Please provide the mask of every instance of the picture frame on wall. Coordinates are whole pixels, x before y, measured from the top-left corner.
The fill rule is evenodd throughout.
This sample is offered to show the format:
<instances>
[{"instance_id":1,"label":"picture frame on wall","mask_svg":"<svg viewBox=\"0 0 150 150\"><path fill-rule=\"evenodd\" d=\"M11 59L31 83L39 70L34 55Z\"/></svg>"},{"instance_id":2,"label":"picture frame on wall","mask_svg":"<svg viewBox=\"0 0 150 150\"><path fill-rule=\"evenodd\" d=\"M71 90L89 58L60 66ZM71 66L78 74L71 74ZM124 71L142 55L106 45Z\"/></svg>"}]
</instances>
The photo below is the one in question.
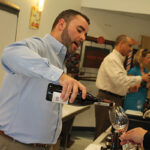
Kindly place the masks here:
<instances>
[{"instance_id":1,"label":"picture frame on wall","mask_svg":"<svg viewBox=\"0 0 150 150\"><path fill-rule=\"evenodd\" d=\"M30 28L35 29L39 29L40 25L41 15L41 11L39 11L39 9L37 7L33 6L31 10L30 23Z\"/></svg>"}]
</instances>

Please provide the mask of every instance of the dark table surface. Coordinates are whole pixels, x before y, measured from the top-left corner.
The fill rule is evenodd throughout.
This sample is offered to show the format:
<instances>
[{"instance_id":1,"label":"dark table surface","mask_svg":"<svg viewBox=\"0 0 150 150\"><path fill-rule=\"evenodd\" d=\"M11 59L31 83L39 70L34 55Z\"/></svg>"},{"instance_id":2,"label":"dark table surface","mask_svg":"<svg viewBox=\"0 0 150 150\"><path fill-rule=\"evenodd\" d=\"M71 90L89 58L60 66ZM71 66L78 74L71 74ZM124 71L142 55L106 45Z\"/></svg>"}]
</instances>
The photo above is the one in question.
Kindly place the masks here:
<instances>
[{"instance_id":1,"label":"dark table surface","mask_svg":"<svg viewBox=\"0 0 150 150\"><path fill-rule=\"evenodd\" d=\"M129 121L129 125L128 129L131 129L137 127L141 127L145 129L150 130L150 118L143 119L143 117L141 116L128 115Z\"/></svg>"}]
</instances>

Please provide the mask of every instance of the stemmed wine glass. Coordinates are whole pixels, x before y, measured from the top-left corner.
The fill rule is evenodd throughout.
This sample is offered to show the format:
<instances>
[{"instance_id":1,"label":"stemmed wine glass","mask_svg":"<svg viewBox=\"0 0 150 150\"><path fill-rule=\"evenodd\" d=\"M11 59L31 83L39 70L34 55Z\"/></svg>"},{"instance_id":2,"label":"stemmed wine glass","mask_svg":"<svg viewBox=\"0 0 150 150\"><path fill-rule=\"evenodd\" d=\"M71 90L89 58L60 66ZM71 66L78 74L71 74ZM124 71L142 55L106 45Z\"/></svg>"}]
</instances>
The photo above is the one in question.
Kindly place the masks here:
<instances>
[{"instance_id":1,"label":"stemmed wine glass","mask_svg":"<svg viewBox=\"0 0 150 150\"><path fill-rule=\"evenodd\" d=\"M120 106L115 106L117 107L112 107L109 111L109 115L110 121L113 127L116 131L117 132L120 134L122 134L126 132L128 128L129 122L128 116L126 115L122 107ZM132 149L136 147L136 145L132 145L132 144L128 142L126 145L126 149Z\"/></svg>"}]
</instances>

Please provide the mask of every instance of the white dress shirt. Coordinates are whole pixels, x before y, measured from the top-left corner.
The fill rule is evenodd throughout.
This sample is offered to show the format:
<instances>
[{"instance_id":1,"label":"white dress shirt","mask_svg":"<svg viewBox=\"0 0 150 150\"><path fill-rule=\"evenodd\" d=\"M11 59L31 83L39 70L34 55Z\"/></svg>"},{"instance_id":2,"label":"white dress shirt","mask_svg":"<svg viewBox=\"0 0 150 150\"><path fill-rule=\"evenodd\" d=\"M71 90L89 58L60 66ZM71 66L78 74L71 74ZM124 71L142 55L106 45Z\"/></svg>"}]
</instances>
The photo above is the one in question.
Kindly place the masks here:
<instances>
[{"instance_id":1,"label":"white dress shirt","mask_svg":"<svg viewBox=\"0 0 150 150\"><path fill-rule=\"evenodd\" d=\"M140 76L128 76L126 70L125 70L123 65L125 58L125 57L121 55L118 51L114 49L110 54L105 57L99 69L97 76L96 84L97 88L122 96L125 96L129 88L129 87L134 86L142 81L142 77Z\"/></svg>"}]
</instances>

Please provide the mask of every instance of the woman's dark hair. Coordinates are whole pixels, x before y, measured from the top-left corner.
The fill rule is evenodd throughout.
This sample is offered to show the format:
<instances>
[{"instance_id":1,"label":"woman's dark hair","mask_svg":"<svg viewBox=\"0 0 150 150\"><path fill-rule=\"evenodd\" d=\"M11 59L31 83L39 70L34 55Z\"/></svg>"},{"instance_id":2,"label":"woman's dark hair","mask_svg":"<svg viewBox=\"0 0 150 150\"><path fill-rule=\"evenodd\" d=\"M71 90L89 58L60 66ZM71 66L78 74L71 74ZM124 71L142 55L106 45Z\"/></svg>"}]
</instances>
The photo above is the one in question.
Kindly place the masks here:
<instances>
[{"instance_id":1,"label":"woman's dark hair","mask_svg":"<svg viewBox=\"0 0 150 150\"><path fill-rule=\"evenodd\" d=\"M71 9L67 9L69 10L66 10L60 13L56 18L52 26L52 31L58 23L61 18L62 18L68 23L72 20L74 16L79 15L83 17L87 22L89 25L90 23L90 22L89 18L85 15L77 11Z\"/></svg>"}]
</instances>

